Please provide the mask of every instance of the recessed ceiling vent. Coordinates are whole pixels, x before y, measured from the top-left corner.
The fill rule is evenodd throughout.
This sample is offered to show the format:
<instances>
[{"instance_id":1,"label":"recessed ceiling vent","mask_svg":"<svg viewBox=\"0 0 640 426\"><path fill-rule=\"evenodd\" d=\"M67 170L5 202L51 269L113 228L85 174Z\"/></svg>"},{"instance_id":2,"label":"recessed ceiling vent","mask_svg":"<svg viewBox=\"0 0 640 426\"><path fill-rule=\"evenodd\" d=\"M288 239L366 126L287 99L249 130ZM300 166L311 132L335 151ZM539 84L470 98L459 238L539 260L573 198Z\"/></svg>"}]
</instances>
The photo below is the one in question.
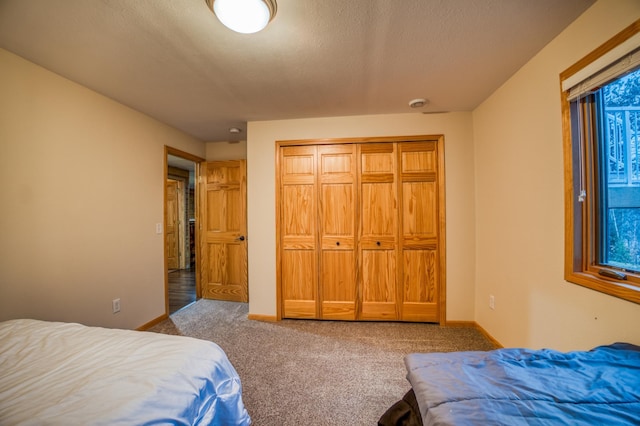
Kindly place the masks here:
<instances>
[{"instance_id":1,"label":"recessed ceiling vent","mask_svg":"<svg viewBox=\"0 0 640 426\"><path fill-rule=\"evenodd\" d=\"M414 99L409 102L409 106L412 108L420 108L424 106L428 103L428 100L427 100L423 98L416 98L418 99Z\"/></svg>"}]
</instances>

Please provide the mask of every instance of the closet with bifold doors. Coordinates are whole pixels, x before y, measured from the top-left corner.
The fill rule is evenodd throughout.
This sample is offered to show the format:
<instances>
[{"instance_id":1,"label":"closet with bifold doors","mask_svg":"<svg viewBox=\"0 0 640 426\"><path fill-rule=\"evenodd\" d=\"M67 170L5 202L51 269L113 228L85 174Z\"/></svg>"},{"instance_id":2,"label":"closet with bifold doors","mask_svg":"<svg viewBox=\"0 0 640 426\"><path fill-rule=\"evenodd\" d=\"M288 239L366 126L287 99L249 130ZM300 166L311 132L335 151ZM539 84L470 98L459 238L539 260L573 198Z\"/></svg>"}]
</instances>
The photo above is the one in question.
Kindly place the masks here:
<instances>
[{"instance_id":1,"label":"closet with bifold doors","mask_svg":"<svg viewBox=\"0 0 640 426\"><path fill-rule=\"evenodd\" d=\"M279 317L334 320L385 320L392 321L445 322L444 271L444 169L443 136L429 136L287 141L277 141L277 276Z\"/></svg>"}]
</instances>

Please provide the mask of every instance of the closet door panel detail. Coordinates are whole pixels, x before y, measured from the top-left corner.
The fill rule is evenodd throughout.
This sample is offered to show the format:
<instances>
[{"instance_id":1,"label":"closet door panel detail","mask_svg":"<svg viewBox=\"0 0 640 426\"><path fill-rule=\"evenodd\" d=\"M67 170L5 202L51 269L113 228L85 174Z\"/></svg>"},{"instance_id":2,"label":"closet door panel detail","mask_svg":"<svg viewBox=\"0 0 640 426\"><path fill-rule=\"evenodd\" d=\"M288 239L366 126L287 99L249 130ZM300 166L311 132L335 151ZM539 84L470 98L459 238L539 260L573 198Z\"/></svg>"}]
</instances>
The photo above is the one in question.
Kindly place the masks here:
<instances>
[{"instance_id":1,"label":"closet door panel detail","mask_svg":"<svg viewBox=\"0 0 640 426\"><path fill-rule=\"evenodd\" d=\"M285 316L289 318L317 318L316 311L316 285L312 285L317 282L317 272L315 259L316 255L315 250L285 250L282 259L282 263L287 269L286 273L282 273L282 286Z\"/></svg>"},{"instance_id":2,"label":"closet door panel detail","mask_svg":"<svg viewBox=\"0 0 640 426\"><path fill-rule=\"evenodd\" d=\"M359 237L361 270L361 303L360 320L394 320L399 319L397 307L397 228L398 224L395 144L386 143L384 144L369 144L359 146L360 170L361 214L360 233Z\"/></svg>"},{"instance_id":3,"label":"closet door panel detail","mask_svg":"<svg viewBox=\"0 0 640 426\"><path fill-rule=\"evenodd\" d=\"M306 146L304 147L289 147L281 149L281 221L280 225L281 241L281 286L284 316L291 318L318 318L317 301L318 268L317 251L317 221L316 180L315 176L316 146Z\"/></svg>"},{"instance_id":4,"label":"closet door panel detail","mask_svg":"<svg viewBox=\"0 0 640 426\"><path fill-rule=\"evenodd\" d=\"M437 316L437 273L436 250L430 250L406 249L403 256L404 266L403 299L403 320L408 321L425 321L424 317L431 318Z\"/></svg>"},{"instance_id":5,"label":"closet door panel detail","mask_svg":"<svg viewBox=\"0 0 640 426\"><path fill-rule=\"evenodd\" d=\"M328 319L354 320L356 316L356 263L355 249L356 217L355 213L356 201L356 166L354 145L329 145L318 147L320 203L319 219L320 223L320 280L321 318Z\"/></svg>"},{"instance_id":6,"label":"closet door panel detail","mask_svg":"<svg viewBox=\"0 0 640 426\"><path fill-rule=\"evenodd\" d=\"M395 250L375 249L361 251L362 259L362 303L360 319L365 320L394 320L398 319L396 296L396 261Z\"/></svg>"},{"instance_id":7,"label":"closet door panel detail","mask_svg":"<svg viewBox=\"0 0 640 426\"><path fill-rule=\"evenodd\" d=\"M437 147L435 142L424 142L420 143L403 143L399 145L400 159L401 207L402 293L401 319L405 321L421 321L438 322L438 254L438 217Z\"/></svg>"}]
</instances>

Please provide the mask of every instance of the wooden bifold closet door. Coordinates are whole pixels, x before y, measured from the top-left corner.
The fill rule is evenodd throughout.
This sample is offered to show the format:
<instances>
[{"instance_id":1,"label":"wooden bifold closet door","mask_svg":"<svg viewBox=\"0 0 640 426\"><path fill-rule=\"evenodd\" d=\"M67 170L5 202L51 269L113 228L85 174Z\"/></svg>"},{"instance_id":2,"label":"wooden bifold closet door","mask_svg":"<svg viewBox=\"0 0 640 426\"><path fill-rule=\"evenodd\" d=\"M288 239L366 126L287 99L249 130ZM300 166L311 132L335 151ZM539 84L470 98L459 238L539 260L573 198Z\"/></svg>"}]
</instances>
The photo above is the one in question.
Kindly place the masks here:
<instances>
[{"instance_id":1,"label":"wooden bifold closet door","mask_svg":"<svg viewBox=\"0 0 640 426\"><path fill-rule=\"evenodd\" d=\"M280 142L278 148L278 228L278 275L280 317L339 320L380 320L440 322L444 315L443 296L444 259L439 249L444 237L444 224L442 137L425 137L368 139L364 141L345 139L329 142L299 141Z\"/></svg>"}]
</instances>

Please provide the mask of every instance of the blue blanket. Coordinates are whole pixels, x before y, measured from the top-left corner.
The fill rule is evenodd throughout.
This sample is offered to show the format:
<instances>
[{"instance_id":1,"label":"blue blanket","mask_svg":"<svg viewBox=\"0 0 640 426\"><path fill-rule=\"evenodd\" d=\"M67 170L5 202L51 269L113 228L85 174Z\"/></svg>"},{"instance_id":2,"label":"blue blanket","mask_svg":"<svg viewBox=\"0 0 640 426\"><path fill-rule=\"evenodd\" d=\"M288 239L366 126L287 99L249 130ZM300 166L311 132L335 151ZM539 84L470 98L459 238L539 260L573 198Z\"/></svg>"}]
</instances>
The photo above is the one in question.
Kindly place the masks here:
<instances>
[{"instance_id":1,"label":"blue blanket","mask_svg":"<svg viewBox=\"0 0 640 426\"><path fill-rule=\"evenodd\" d=\"M404 357L409 379L417 398L424 425L640 425L640 347L628 344L618 343L608 346L601 346L591 350L564 353L550 350L504 349L487 352L464 352L421 354L415 353Z\"/></svg>"}]
</instances>

